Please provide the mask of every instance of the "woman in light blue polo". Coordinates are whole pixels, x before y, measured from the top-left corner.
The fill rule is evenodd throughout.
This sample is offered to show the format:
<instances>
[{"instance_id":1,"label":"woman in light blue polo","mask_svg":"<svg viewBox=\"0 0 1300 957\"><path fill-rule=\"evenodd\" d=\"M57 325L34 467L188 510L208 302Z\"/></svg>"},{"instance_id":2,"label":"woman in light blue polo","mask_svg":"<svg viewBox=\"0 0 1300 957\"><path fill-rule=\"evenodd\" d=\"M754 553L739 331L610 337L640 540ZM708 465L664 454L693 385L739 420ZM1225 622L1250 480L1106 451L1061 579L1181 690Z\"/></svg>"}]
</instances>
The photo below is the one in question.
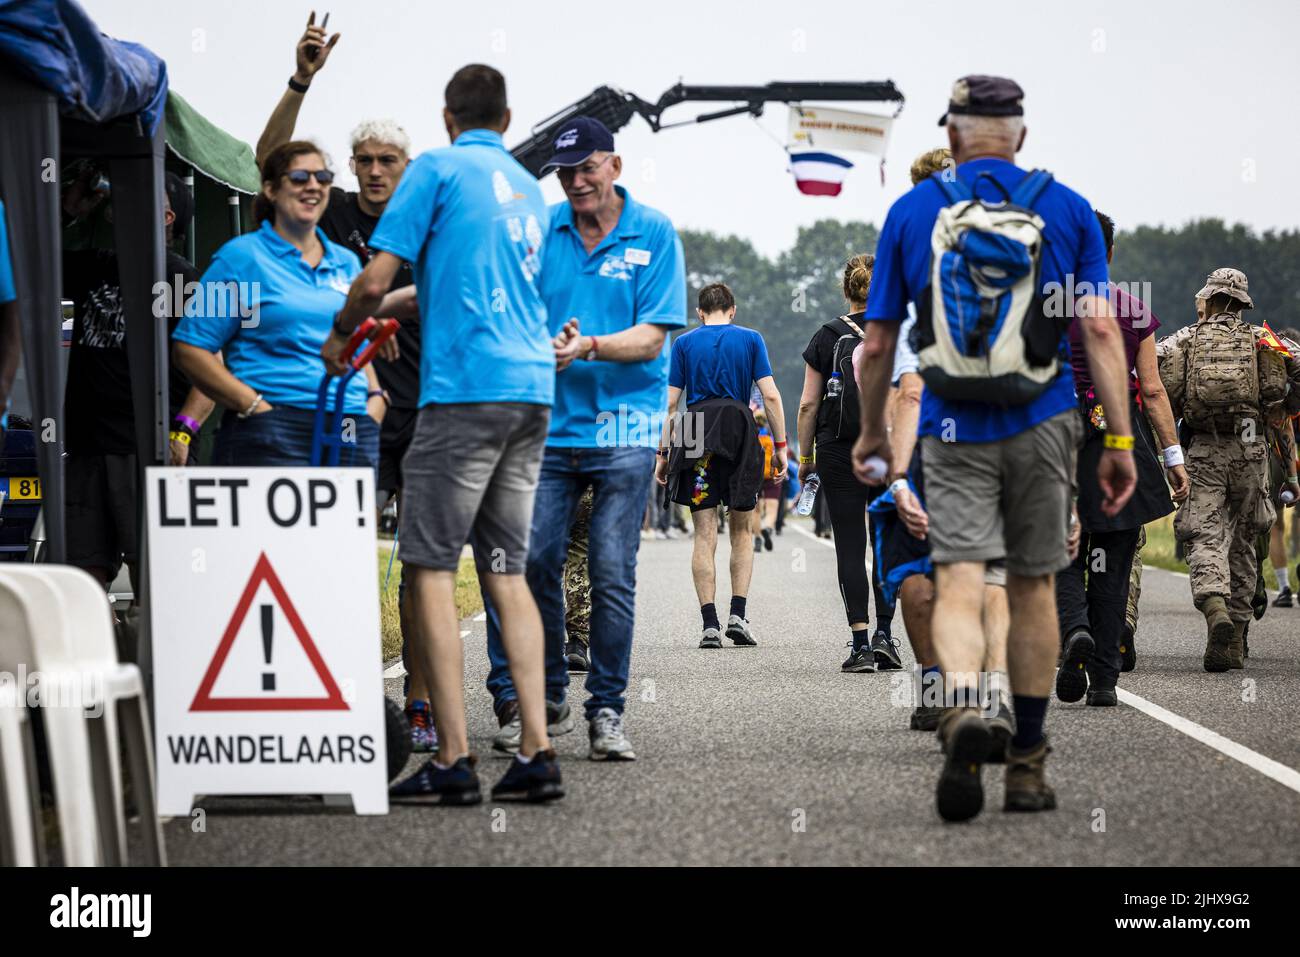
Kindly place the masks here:
<instances>
[{"instance_id":1,"label":"woman in light blue polo","mask_svg":"<svg viewBox=\"0 0 1300 957\"><path fill-rule=\"evenodd\" d=\"M215 440L213 463L217 465L294 466L310 464L315 408L323 370L319 352L361 266L355 253L328 240L317 225L327 206L332 175L320 150L311 142L293 141L276 148L263 162L261 191L253 207L260 229L227 242L215 255L175 332L174 359L199 388L227 409ZM343 444L340 465L377 465L379 427L388 404L371 365L363 374L351 378L344 401L344 431L352 429L351 439ZM409 290L386 299L381 314L390 315L414 296ZM395 340L389 340L382 355L395 357Z\"/></svg>"}]
</instances>

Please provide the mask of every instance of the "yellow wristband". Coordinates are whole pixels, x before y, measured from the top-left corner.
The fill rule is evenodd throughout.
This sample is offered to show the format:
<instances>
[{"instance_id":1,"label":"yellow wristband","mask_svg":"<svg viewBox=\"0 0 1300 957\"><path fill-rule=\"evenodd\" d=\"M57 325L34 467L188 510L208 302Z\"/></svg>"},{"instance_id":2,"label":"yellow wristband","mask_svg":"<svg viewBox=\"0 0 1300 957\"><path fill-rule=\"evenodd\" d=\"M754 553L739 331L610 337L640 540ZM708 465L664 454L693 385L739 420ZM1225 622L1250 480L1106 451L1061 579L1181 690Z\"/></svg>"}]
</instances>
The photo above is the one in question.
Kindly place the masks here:
<instances>
[{"instance_id":1,"label":"yellow wristband","mask_svg":"<svg viewBox=\"0 0 1300 957\"><path fill-rule=\"evenodd\" d=\"M189 445L191 442L191 437L188 433L181 431L173 431L168 434L171 441L178 441L185 445Z\"/></svg>"},{"instance_id":2,"label":"yellow wristband","mask_svg":"<svg viewBox=\"0 0 1300 957\"><path fill-rule=\"evenodd\" d=\"M798 459L799 464L811 464L815 461L815 456L808 456L800 455Z\"/></svg>"},{"instance_id":3,"label":"yellow wristband","mask_svg":"<svg viewBox=\"0 0 1300 957\"><path fill-rule=\"evenodd\" d=\"M1124 436L1107 433L1104 438L1104 447L1108 449L1125 450L1133 450L1135 442L1133 435Z\"/></svg>"}]
</instances>

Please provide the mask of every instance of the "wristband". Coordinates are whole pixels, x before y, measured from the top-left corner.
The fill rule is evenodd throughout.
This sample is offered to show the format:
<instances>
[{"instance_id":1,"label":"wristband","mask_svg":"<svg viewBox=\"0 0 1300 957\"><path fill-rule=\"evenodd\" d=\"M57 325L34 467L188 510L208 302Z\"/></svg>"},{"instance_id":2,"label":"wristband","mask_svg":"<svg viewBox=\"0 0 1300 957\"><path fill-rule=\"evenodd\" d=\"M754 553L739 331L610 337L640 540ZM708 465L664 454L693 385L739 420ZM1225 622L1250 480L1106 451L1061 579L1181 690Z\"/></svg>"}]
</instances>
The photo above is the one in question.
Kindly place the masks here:
<instances>
[{"instance_id":1,"label":"wristband","mask_svg":"<svg viewBox=\"0 0 1300 957\"><path fill-rule=\"evenodd\" d=\"M774 443L774 448L779 449L783 449L787 447L787 441L783 441Z\"/></svg>"},{"instance_id":2,"label":"wristband","mask_svg":"<svg viewBox=\"0 0 1300 957\"><path fill-rule=\"evenodd\" d=\"M189 433L178 430L169 433L169 437L171 441L177 441L185 445L190 445L192 437Z\"/></svg>"},{"instance_id":3,"label":"wristband","mask_svg":"<svg viewBox=\"0 0 1300 957\"><path fill-rule=\"evenodd\" d=\"M1300 484L1300 476L1294 475L1289 475L1286 480L1287 484Z\"/></svg>"},{"instance_id":4,"label":"wristband","mask_svg":"<svg viewBox=\"0 0 1300 957\"><path fill-rule=\"evenodd\" d=\"M591 361L597 358L599 348L598 343L598 339L595 335L591 336L591 348L588 353L584 356L584 360Z\"/></svg>"},{"instance_id":5,"label":"wristband","mask_svg":"<svg viewBox=\"0 0 1300 957\"><path fill-rule=\"evenodd\" d=\"M390 406L391 402L387 391L383 389L374 389L367 392L367 401L371 398L378 396L385 401L386 407Z\"/></svg>"},{"instance_id":6,"label":"wristband","mask_svg":"<svg viewBox=\"0 0 1300 957\"><path fill-rule=\"evenodd\" d=\"M247 418L252 415L253 412L263 399L263 395L258 392L254 399L244 412L238 414L238 418Z\"/></svg>"},{"instance_id":7,"label":"wristband","mask_svg":"<svg viewBox=\"0 0 1300 957\"><path fill-rule=\"evenodd\" d=\"M291 76L288 81L288 88L291 90L300 94L304 94L309 90L310 83L304 84L298 82Z\"/></svg>"},{"instance_id":8,"label":"wristband","mask_svg":"<svg viewBox=\"0 0 1300 957\"><path fill-rule=\"evenodd\" d=\"M1165 468L1167 469L1184 464L1184 452L1181 445L1174 445L1163 450L1163 459Z\"/></svg>"},{"instance_id":9,"label":"wristband","mask_svg":"<svg viewBox=\"0 0 1300 957\"><path fill-rule=\"evenodd\" d=\"M901 488L907 488L909 487L907 479L905 477L894 480L889 486L889 490L891 493L896 495Z\"/></svg>"},{"instance_id":10,"label":"wristband","mask_svg":"<svg viewBox=\"0 0 1300 957\"><path fill-rule=\"evenodd\" d=\"M1104 446L1106 449L1125 450L1131 451L1134 447L1134 437L1130 435L1125 436L1106 433L1104 440Z\"/></svg>"},{"instance_id":11,"label":"wristband","mask_svg":"<svg viewBox=\"0 0 1300 957\"><path fill-rule=\"evenodd\" d=\"M798 458L798 464L813 464L815 460L815 455L800 455Z\"/></svg>"},{"instance_id":12,"label":"wristband","mask_svg":"<svg viewBox=\"0 0 1300 957\"><path fill-rule=\"evenodd\" d=\"M339 324L339 320L342 310L334 315L332 326L332 330L333 334L341 338L346 339L351 335L352 330L348 329L343 329Z\"/></svg>"},{"instance_id":13,"label":"wristband","mask_svg":"<svg viewBox=\"0 0 1300 957\"><path fill-rule=\"evenodd\" d=\"M670 448L660 448L656 450L656 455L660 457L667 458L670 456Z\"/></svg>"},{"instance_id":14,"label":"wristband","mask_svg":"<svg viewBox=\"0 0 1300 957\"><path fill-rule=\"evenodd\" d=\"M195 420L183 414L177 414L174 418L174 422L189 430L191 435L197 434L201 429L201 424Z\"/></svg>"}]
</instances>

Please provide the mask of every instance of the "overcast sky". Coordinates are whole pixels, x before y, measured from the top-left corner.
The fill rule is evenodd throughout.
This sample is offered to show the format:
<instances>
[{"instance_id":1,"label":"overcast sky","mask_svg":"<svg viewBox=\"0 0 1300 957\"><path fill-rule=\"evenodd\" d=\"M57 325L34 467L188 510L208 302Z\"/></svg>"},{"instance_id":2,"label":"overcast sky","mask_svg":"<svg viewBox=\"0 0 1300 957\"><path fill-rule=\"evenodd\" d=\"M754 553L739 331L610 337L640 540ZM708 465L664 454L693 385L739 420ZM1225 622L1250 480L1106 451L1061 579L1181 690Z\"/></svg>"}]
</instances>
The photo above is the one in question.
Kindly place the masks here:
<instances>
[{"instance_id":1,"label":"overcast sky","mask_svg":"<svg viewBox=\"0 0 1300 957\"><path fill-rule=\"evenodd\" d=\"M447 145L440 115L442 90L452 71L470 61L491 63L506 74L514 121L506 145L515 145L533 124L605 83L653 101L675 83L760 84L775 80L894 80L908 99L890 145L885 186L874 158L860 154L839 198L805 197L796 191L778 140L785 132L787 107L775 103L758 122L745 116L653 134L639 117L618 135L625 184L636 198L664 210L680 228L705 228L749 237L767 255L791 245L798 227L825 218L881 222L890 203L906 189L909 162L920 151L947 143L937 123L955 77L974 72L1010 75L1024 87L1028 136L1021 165L1045 167L1115 218L1121 229L1213 215L1262 229L1298 227L1300 188L1297 183L1300 5L1289 0L1073 2L874 0L586 2L321 0L342 38L306 98L297 132L326 146L349 187L355 183L346 170L349 130L362 118L392 115L410 132L416 151ZM293 50L311 5L274 0L82 0L105 33L143 43L167 60L172 86L208 118L252 145L294 67ZM684 119L721 106L685 104L665 115ZM553 176L544 185L548 199L562 198Z\"/></svg>"}]
</instances>

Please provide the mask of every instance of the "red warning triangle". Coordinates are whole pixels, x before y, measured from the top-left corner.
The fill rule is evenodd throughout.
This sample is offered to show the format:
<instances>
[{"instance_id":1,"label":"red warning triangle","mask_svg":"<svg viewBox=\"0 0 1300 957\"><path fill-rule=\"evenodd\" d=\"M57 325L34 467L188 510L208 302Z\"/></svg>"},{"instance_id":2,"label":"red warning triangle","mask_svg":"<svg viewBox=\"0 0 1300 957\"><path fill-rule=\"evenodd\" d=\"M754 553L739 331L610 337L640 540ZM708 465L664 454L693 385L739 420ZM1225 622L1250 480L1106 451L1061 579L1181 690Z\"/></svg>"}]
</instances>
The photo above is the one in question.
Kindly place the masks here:
<instances>
[{"instance_id":1,"label":"red warning triangle","mask_svg":"<svg viewBox=\"0 0 1300 957\"><path fill-rule=\"evenodd\" d=\"M190 711L270 711L293 710L349 710L342 694L269 561L263 551L257 562L190 707ZM240 629L259 586L263 581L267 583L326 691L326 696L317 698L212 698L211 691Z\"/></svg>"}]
</instances>

